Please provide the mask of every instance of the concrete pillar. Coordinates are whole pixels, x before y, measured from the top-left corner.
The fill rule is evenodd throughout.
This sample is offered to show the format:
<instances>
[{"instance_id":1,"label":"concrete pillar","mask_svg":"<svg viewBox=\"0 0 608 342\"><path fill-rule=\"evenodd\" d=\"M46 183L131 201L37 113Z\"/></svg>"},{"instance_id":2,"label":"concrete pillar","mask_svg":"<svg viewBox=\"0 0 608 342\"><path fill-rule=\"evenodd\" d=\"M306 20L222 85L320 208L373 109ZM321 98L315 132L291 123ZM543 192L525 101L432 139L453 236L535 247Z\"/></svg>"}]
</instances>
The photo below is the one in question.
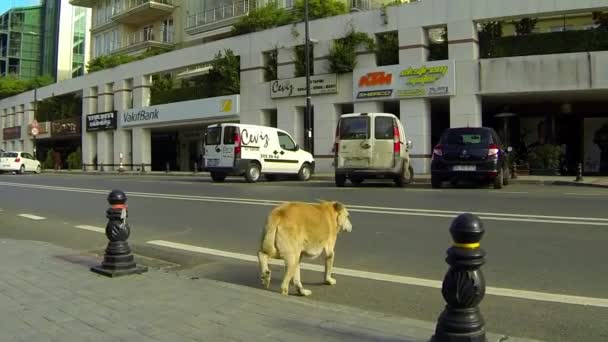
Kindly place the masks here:
<instances>
[{"instance_id":1,"label":"concrete pillar","mask_svg":"<svg viewBox=\"0 0 608 342\"><path fill-rule=\"evenodd\" d=\"M82 160L88 169L93 169L90 165L94 164L94 158L97 154L97 134L94 132L90 133L86 131L86 115L97 113L97 101L98 87L84 88L84 93L82 105L83 105L83 111L81 126L82 124Z\"/></svg>"},{"instance_id":2,"label":"concrete pillar","mask_svg":"<svg viewBox=\"0 0 608 342\"><path fill-rule=\"evenodd\" d=\"M278 50L277 63L277 73L278 79L287 79L295 77L295 59L296 61L295 52L295 48L282 48Z\"/></svg>"},{"instance_id":3,"label":"concrete pillar","mask_svg":"<svg viewBox=\"0 0 608 342\"><path fill-rule=\"evenodd\" d=\"M119 127L114 131L113 142L113 164L115 164L114 170L118 170L121 162L125 165L132 164L132 142L131 131L120 127ZM131 95L130 82L126 80L123 80L116 83L114 88L114 109L117 113L120 116L123 111L128 109L130 97ZM131 170L130 166L124 166L123 170Z\"/></svg>"},{"instance_id":4,"label":"concrete pillar","mask_svg":"<svg viewBox=\"0 0 608 342\"><path fill-rule=\"evenodd\" d=\"M288 101L280 101L285 103L279 103L277 107L277 124L278 128L287 131L298 145L304 146L304 107L295 107Z\"/></svg>"},{"instance_id":5,"label":"concrete pillar","mask_svg":"<svg viewBox=\"0 0 608 342\"><path fill-rule=\"evenodd\" d=\"M99 164L113 164L114 159L113 156L113 138L113 132L109 130L110 131L103 131L97 132L97 155ZM113 91L113 84L104 84L99 86L100 90L98 94L97 112L100 113L112 111L114 106ZM112 166L103 166L103 170L107 171L112 170Z\"/></svg>"},{"instance_id":6,"label":"concrete pillar","mask_svg":"<svg viewBox=\"0 0 608 342\"><path fill-rule=\"evenodd\" d=\"M431 132L431 114L430 101L426 99L409 99L400 101L400 119L404 126L406 134L406 139L411 140L414 146L410 153L415 174L425 174L430 172L430 161L432 149Z\"/></svg>"},{"instance_id":7,"label":"concrete pillar","mask_svg":"<svg viewBox=\"0 0 608 342\"><path fill-rule=\"evenodd\" d=\"M33 137L30 133L30 123L34 120L35 116L34 105L33 103L27 103L24 107L23 117L22 132L23 146L24 150L30 152L34 155L36 154Z\"/></svg>"},{"instance_id":8,"label":"concrete pillar","mask_svg":"<svg viewBox=\"0 0 608 342\"><path fill-rule=\"evenodd\" d=\"M456 95L450 98L450 127L476 127L482 125L482 114L481 99L478 94L479 86L479 67L478 63L479 55L479 48L476 24L471 21L460 21L458 22L448 23L449 58L456 61Z\"/></svg>"},{"instance_id":9,"label":"concrete pillar","mask_svg":"<svg viewBox=\"0 0 608 342\"><path fill-rule=\"evenodd\" d=\"M328 59L330 50L333 43L330 41L324 40L314 44L313 52L314 64L314 75L326 74L330 73L330 64Z\"/></svg>"},{"instance_id":10,"label":"concrete pillar","mask_svg":"<svg viewBox=\"0 0 608 342\"><path fill-rule=\"evenodd\" d=\"M376 56L374 52L367 51L367 48L364 43L356 48L356 68L371 68L377 66ZM375 36L373 38L375 41Z\"/></svg>"},{"instance_id":11,"label":"concrete pillar","mask_svg":"<svg viewBox=\"0 0 608 342\"><path fill-rule=\"evenodd\" d=\"M253 108L258 106L254 105L259 103L262 95L258 92L264 88L264 97L268 97L269 95L267 87L263 86L265 79L265 63L263 53L253 52L252 53L241 56L241 74L240 85L241 103L251 104ZM261 111L241 107L240 116L240 122L246 124L261 125L263 121L263 116Z\"/></svg>"},{"instance_id":12,"label":"concrete pillar","mask_svg":"<svg viewBox=\"0 0 608 342\"><path fill-rule=\"evenodd\" d=\"M133 164L137 165L144 164L145 171L151 171L151 131L147 128L132 128L132 152ZM133 81L133 108L139 108L148 107L150 104L150 98L151 76L142 76L140 77L136 77ZM135 166L136 169L141 167L139 166Z\"/></svg>"},{"instance_id":13,"label":"concrete pillar","mask_svg":"<svg viewBox=\"0 0 608 342\"><path fill-rule=\"evenodd\" d=\"M314 129L313 135L314 137L314 147L316 163L316 172L333 172L333 146L335 141L335 135L339 114L339 110L335 104L331 103L314 103L315 112Z\"/></svg>"},{"instance_id":14,"label":"concrete pillar","mask_svg":"<svg viewBox=\"0 0 608 342\"><path fill-rule=\"evenodd\" d=\"M399 30L398 34L399 38L399 59L400 65L405 65L418 64L428 60L429 46L426 29L422 28L409 28L407 29Z\"/></svg>"},{"instance_id":15,"label":"concrete pillar","mask_svg":"<svg viewBox=\"0 0 608 342\"><path fill-rule=\"evenodd\" d=\"M364 113L383 112L383 103L380 101L365 101L361 102L355 102L353 108L354 106L354 112L357 113Z\"/></svg>"}]
</instances>

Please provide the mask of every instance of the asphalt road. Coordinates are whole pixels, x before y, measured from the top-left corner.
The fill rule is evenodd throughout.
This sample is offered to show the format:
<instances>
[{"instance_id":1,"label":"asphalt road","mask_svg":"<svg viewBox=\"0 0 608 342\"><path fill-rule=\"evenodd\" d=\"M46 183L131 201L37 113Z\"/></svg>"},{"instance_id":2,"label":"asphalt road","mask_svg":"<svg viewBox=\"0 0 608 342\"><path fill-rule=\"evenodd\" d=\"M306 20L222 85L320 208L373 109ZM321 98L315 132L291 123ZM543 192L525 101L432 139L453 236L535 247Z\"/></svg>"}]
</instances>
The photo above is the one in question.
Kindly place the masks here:
<instances>
[{"instance_id":1,"label":"asphalt road","mask_svg":"<svg viewBox=\"0 0 608 342\"><path fill-rule=\"evenodd\" d=\"M175 262L193 276L211 278L258 288L257 264L250 262L153 245L147 242L156 240L255 256L267 212L279 201L290 200L315 201L319 199L343 201L350 208L353 225L353 233L341 235L337 247L335 266L351 270L382 273L389 281L368 279L361 272L356 276L337 275L338 283L335 287L321 286L322 274L308 271L303 273L304 284L313 291L311 299L338 303L425 320L435 321L444 304L439 290L431 285L416 286L398 281L398 276L421 279L424 284L440 283L446 271L445 252L451 242L448 228L453 217L462 212L476 212L484 221L486 232L481 246L489 253L483 270L489 287L500 289L496 294L488 294L481 306L489 331L552 341L608 341L608 275L605 264L608 254L605 244L608 239L608 191L604 189L552 186L510 186L500 191L464 188L435 190L419 185L401 189L381 184L370 184L360 187L335 188L331 182L280 182L247 184L238 179L230 179L224 184L210 183L208 179L192 178L44 175L1 175L0 180L0 237L42 240L73 248L101 252L107 242L104 235L94 231L105 226L106 196L111 189L119 188L127 193L132 231L130 242L138 254ZM275 266L273 290L277 291L282 269ZM573 299L568 296L581 296L585 305L569 304ZM37 215L45 219L35 220L17 216L21 214ZM500 295L502 289L516 290L514 296ZM74 228L82 225L97 227L90 230ZM307 261L312 264L320 264L321 260Z\"/></svg>"}]
</instances>

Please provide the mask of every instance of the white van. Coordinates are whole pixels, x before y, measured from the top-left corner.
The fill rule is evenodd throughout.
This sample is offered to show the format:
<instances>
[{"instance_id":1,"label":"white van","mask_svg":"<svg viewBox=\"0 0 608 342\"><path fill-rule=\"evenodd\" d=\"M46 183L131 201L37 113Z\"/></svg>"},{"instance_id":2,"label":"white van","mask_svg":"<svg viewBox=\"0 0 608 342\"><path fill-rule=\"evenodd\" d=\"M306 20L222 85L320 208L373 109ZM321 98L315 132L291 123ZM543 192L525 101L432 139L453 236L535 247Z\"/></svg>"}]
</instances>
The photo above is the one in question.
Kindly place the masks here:
<instances>
[{"instance_id":1,"label":"white van","mask_svg":"<svg viewBox=\"0 0 608 342\"><path fill-rule=\"evenodd\" d=\"M411 141L406 141L404 128L399 119L395 115L388 113L353 113L341 115L336 131L336 137L334 149L335 185L343 188L348 178L353 185L360 185L365 179L376 178L392 179L397 186L401 187L412 182L414 174L409 154L412 145Z\"/></svg>"},{"instance_id":2,"label":"white van","mask_svg":"<svg viewBox=\"0 0 608 342\"><path fill-rule=\"evenodd\" d=\"M205 152L204 159L206 171L210 172L213 181L222 182L228 175L235 176L244 176L248 182L257 182L263 174L267 180L273 180L278 174L297 175L300 180L305 181L309 180L314 172L315 166L315 160L310 153L301 149L287 132L280 129L264 126L239 124L235 123L225 123L208 126L205 134L204 147Z\"/></svg>"}]
</instances>

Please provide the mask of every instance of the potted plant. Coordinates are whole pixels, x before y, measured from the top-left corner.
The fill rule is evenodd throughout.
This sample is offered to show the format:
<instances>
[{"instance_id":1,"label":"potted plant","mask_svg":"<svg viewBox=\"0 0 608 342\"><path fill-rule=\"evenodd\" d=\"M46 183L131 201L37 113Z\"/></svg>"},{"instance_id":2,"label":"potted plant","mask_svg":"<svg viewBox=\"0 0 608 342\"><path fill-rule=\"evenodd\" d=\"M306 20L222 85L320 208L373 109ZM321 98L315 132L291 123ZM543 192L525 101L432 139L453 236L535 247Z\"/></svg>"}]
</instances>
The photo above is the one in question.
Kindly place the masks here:
<instances>
[{"instance_id":1,"label":"potted plant","mask_svg":"<svg viewBox=\"0 0 608 342\"><path fill-rule=\"evenodd\" d=\"M559 175L559 171L560 161L563 155L562 147L550 144L542 144L529 148L528 153L528 159L530 167L530 173L534 175L548 175L550 176Z\"/></svg>"}]
</instances>

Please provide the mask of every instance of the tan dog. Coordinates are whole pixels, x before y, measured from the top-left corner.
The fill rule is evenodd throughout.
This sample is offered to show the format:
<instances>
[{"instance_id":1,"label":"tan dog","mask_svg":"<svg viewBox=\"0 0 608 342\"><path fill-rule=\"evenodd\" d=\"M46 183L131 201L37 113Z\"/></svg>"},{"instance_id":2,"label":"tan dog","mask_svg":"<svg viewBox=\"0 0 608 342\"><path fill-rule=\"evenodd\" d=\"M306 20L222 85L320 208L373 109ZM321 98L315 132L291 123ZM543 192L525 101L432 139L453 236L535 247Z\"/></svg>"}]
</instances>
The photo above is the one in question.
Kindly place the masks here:
<instances>
[{"instance_id":1,"label":"tan dog","mask_svg":"<svg viewBox=\"0 0 608 342\"><path fill-rule=\"evenodd\" d=\"M286 268L285 275L281 285L281 294L288 295L289 284L292 279L300 295L306 296L311 295L311 291L303 288L300 275L300 263L303 256L317 258L323 251L325 255L325 282L330 285L336 284L336 280L331 275L335 253L334 248L338 234L342 231L350 232L352 227L346 207L338 202L321 201L318 205L299 202L288 202L280 205L272 210L269 214L262 238L261 247L258 253L262 285L269 289L271 276L271 272L268 266L269 258L284 259Z\"/></svg>"}]
</instances>

